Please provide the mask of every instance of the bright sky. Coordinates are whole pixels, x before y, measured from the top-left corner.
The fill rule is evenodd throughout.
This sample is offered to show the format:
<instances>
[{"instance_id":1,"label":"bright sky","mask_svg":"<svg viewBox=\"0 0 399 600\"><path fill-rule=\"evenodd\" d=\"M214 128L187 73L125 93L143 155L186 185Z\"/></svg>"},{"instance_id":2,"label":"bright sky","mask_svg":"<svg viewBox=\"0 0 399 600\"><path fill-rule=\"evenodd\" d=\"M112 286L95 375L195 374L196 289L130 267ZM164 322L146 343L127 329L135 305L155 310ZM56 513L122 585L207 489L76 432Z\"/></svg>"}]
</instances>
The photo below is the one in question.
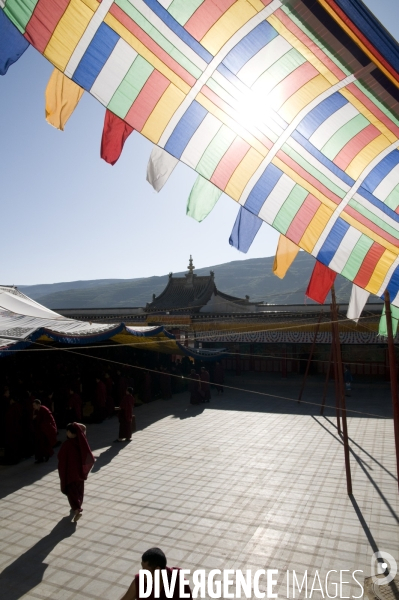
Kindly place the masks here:
<instances>
[{"instance_id":1,"label":"bright sky","mask_svg":"<svg viewBox=\"0 0 399 600\"><path fill-rule=\"evenodd\" d=\"M0 284L30 284L89 279L146 277L185 270L191 253L197 268L236 260L274 255L279 234L264 223L249 252L245 255L230 247L228 240L238 211L237 204L224 194L209 217L200 224L185 215L187 199L197 174L180 163L163 189L158 195L146 181L146 168L152 145L135 131L128 140L117 164L112 167L100 159L100 143L105 109L86 92L63 132L54 129L46 123L44 116L44 92L53 67L37 52L30 47L18 62L10 68L6 76L0 78L0 153L2 200L0 245ZM399 39L399 0L364 0L380 21Z\"/></svg>"}]
</instances>

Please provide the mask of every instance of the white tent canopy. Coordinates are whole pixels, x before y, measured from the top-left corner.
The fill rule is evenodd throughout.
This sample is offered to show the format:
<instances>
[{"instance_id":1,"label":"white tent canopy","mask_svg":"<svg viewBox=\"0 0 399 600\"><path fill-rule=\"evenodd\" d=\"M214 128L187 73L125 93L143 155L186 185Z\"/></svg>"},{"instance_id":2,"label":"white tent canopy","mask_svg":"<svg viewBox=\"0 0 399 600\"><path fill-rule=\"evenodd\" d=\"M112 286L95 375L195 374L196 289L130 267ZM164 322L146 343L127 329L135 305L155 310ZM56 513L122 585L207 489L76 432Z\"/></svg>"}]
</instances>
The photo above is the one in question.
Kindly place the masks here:
<instances>
[{"instance_id":1,"label":"white tent canopy","mask_svg":"<svg viewBox=\"0 0 399 600\"><path fill-rule=\"evenodd\" d=\"M6 286L0 286L0 309L2 309L14 313L27 316L49 319L65 320L65 318L51 310L39 304L19 291L16 287Z\"/></svg>"}]
</instances>

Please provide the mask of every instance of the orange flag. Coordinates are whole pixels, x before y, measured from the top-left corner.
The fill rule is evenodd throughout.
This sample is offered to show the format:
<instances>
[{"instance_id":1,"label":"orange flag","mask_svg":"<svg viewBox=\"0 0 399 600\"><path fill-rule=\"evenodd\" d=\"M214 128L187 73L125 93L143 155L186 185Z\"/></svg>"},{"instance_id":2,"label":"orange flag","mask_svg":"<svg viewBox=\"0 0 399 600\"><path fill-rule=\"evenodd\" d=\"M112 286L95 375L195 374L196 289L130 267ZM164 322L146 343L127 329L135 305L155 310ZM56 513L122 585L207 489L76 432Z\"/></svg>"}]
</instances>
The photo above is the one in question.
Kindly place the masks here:
<instances>
[{"instance_id":1,"label":"orange flag","mask_svg":"<svg viewBox=\"0 0 399 600\"><path fill-rule=\"evenodd\" d=\"M282 279L284 278L287 272L297 255L299 251L299 247L287 238L284 235L280 234L278 245L274 261L273 268L273 274L277 276Z\"/></svg>"},{"instance_id":2,"label":"orange flag","mask_svg":"<svg viewBox=\"0 0 399 600\"><path fill-rule=\"evenodd\" d=\"M45 108L45 113L47 122L59 130L64 130L65 125L69 118L71 116L83 94L84 90L74 82L67 77L57 69L54 69L47 85L45 96L46 103Z\"/></svg>"}]
</instances>

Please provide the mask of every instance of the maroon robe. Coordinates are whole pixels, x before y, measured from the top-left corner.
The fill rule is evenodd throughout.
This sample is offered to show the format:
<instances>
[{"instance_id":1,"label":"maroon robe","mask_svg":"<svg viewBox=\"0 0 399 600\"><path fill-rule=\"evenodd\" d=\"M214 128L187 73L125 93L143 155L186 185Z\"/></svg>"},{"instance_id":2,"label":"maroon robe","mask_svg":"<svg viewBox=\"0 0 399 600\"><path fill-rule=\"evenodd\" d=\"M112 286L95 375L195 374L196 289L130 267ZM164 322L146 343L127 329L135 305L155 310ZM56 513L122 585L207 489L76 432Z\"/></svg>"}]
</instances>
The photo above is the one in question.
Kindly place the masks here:
<instances>
[{"instance_id":1,"label":"maroon robe","mask_svg":"<svg viewBox=\"0 0 399 600\"><path fill-rule=\"evenodd\" d=\"M218 393L224 391L223 387L224 379L224 370L221 364L216 364L214 369L213 378L214 383Z\"/></svg>"},{"instance_id":2,"label":"maroon robe","mask_svg":"<svg viewBox=\"0 0 399 600\"><path fill-rule=\"evenodd\" d=\"M125 438L130 439L132 434L133 426L133 411L135 399L132 395L126 394L123 398L120 403L120 411L118 412L119 424L119 438L121 439Z\"/></svg>"},{"instance_id":3,"label":"maroon robe","mask_svg":"<svg viewBox=\"0 0 399 600\"><path fill-rule=\"evenodd\" d=\"M189 380L188 387L190 394L190 404L198 404L202 402L201 387L201 383L200 376L196 374L189 374Z\"/></svg>"},{"instance_id":4,"label":"maroon robe","mask_svg":"<svg viewBox=\"0 0 399 600\"><path fill-rule=\"evenodd\" d=\"M201 380L201 390L203 399L206 401L210 400L211 396L210 389L210 379L209 372L205 370L201 370L200 378Z\"/></svg>"},{"instance_id":5,"label":"maroon robe","mask_svg":"<svg viewBox=\"0 0 399 600\"><path fill-rule=\"evenodd\" d=\"M69 412L68 418L70 422L76 421L80 421L82 418L82 401L80 395L75 393L69 395L68 410L68 414Z\"/></svg>"},{"instance_id":6,"label":"maroon robe","mask_svg":"<svg viewBox=\"0 0 399 600\"><path fill-rule=\"evenodd\" d=\"M173 600L179 600L181 597L179 591L179 574L178 574L175 585L174 590L173 597L172 595ZM136 596L137 600L143 600L144 597L140 596L139 579L139 574L135 575L136 592ZM172 571L180 571L180 569L176 567L171 567L173 568L166 567L167 575L169 583L170 583L172 576ZM160 600L166 600L165 592L162 586L162 576L160 573L160 583L161 581L160 590L160 594L159 596ZM189 594L189 598L193 599L192 598L191 589L187 583L184 589L185 594ZM145 597L150 600L154 600L154 590L152 590L150 595Z\"/></svg>"},{"instance_id":7,"label":"maroon robe","mask_svg":"<svg viewBox=\"0 0 399 600\"><path fill-rule=\"evenodd\" d=\"M62 445L58 453L58 468L60 480L60 485L62 493L66 495L72 509L81 511L84 493L84 482L94 464L94 458L84 433L78 424L74 423L77 433L76 438L68 438Z\"/></svg>"},{"instance_id":8,"label":"maroon robe","mask_svg":"<svg viewBox=\"0 0 399 600\"><path fill-rule=\"evenodd\" d=\"M48 458L54 454L53 448L57 441L57 429L55 421L50 410L44 406L40 406L38 410L35 413L33 424L35 437L35 456L36 460L48 460Z\"/></svg>"}]
</instances>

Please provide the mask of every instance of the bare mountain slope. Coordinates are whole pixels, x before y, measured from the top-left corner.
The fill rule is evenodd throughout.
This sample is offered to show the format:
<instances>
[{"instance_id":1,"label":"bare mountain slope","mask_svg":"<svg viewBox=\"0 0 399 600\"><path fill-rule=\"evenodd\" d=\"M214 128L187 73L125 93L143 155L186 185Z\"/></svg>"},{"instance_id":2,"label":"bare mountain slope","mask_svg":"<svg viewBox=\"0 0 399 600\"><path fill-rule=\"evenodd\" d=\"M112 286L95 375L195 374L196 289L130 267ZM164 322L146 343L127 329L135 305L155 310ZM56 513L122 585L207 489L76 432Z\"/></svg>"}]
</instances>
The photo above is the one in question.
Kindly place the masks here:
<instances>
[{"instance_id":1,"label":"bare mountain slope","mask_svg":"<svg viewBox=\"0 0 399 600\"><path fill-rule=\"evenodd\" d=\"M315 259L306 253L300 252L285 278L281 280L273 275L272 268L274 257L251 259L196 269L195 273L199 275L207 275L211 269L215 272L215 279L218 289L228 294L240 297L250 296L250 300L263 301L270 304L302 304L305 300L305 291L311 275ZM162 276L126 280L118 279L110 279L26 286L19 286L21 291L49 308L92 308L145 306L152 298L152 293L158 295L166 287L168 276ZM336 285L338 299L342 302L348 302L352 283L338 275ZM183 276L183 272L174 274Z\"/></svg>"}]
</instances>

